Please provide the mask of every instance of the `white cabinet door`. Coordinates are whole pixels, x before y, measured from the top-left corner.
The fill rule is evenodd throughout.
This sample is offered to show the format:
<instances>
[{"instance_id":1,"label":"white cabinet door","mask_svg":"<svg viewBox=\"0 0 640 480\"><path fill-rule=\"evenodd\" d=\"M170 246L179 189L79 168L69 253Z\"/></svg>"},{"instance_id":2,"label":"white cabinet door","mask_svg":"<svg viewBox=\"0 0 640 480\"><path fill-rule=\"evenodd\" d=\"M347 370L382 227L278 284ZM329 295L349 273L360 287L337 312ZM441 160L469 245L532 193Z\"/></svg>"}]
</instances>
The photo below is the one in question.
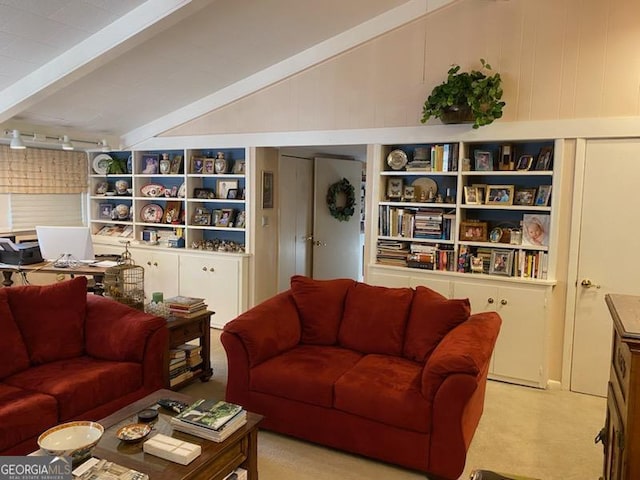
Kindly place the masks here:
<instances>
[{"instance_id":1,"label":"white cabinet door","mask_svg":"<svg viewBox=\"0 0 640 480\"><path fill-rule=\"evenodd\" d=\"M163 292L164 299L177 295L179 291L178 284L178 257L177 253L168 252L152 251L141 249L131 248L130 251L135 264L144 268L145 303L150 302L153 292Z\"/></svg>"},{"instance_id":2,"label":"white cabinet door","mask_svg":"<svg viewBox=\"0 0 640 480\"><path fill-rule=\"evenodd\" d=\"M547 374L545 341L546 309L546 289L538 287L497 286L492 284L459 281L454 284L454 297L459 298L470 298L472 313L495 311L502 317L502 325L496 344L491 369L491 376L497 379L546 388Z\"/></svg>"},{"instance_id":3,"label":"white cabinet door","mask_svg":"<svg viewBox=\"0 0 640 480\"><path fill-rule=\"evenodd\" d=\"M451 298L451 282L448 280L436 279L432 276L428 276L422 277L410 276L410 286L414 288L418 286L423 286L435 291L448 298Z\"/></svg>"},{"instance_id":4,"label":"white cabinet door","mask_svg":"<svg viewBox=\"0 0 640 480\"><path fill-rule=\"evenodd\" d=\"M209 310L215 312L211 319L211 325L221 329L226 323L234 318L247 308L246 298L247 290L244 286L244 279L246 279L245 268L246 261L244 257L216 257L209 255L181 255L180 260L180 294L190 296L204 298Z\"/></svg>"}]
</instances>

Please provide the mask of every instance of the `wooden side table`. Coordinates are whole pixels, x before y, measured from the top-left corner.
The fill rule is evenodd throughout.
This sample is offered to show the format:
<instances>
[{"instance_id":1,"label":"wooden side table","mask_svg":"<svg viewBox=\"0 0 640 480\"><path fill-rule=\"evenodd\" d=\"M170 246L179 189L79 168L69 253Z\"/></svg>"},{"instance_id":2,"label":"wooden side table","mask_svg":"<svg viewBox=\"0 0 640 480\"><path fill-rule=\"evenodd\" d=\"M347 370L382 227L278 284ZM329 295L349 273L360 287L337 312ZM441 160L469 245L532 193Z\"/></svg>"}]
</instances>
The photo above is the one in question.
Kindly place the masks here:
<instances>
[{"instance_id":1,"label":"wooden side table","mask_svg":"<svg viewBox=\"0 0 640 480\"><path fill-rule=\"evenodd\" d=\"M193 371L193 375L189 378L172 386L171 389L176 390L190 383L199 378L201 381L205 382L209 380L213 373L210 361L210 319L214 312L210 311L203 311L203 313L192 318L170 317L166 320L169 331L169 349L173 349L183 344L192 340L199 340L201 348L202 363L199 369ZM169 372L169 362L167 354L166 371Z\"/></svg>"}]
</instances>

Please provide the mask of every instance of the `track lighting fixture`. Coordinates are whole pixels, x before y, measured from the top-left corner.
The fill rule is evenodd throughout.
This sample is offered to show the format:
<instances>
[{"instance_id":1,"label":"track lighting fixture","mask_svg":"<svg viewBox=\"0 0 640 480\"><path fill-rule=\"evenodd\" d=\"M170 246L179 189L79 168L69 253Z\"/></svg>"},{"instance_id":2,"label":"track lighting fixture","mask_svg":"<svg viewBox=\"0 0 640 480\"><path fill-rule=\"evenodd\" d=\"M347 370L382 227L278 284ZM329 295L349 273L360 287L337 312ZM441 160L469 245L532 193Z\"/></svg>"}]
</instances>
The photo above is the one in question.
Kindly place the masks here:
<instances>
[{"instance_id":1,"label":"track lighting fixture","mask_svg":"<svg viewBox=\"0 0 640 480\"><path fill-rule=\"evenodd\" d=\"M38 146L45 148L51 148L56 144L61 146L63 150L75 150L74 144L89 144L94 148L98 147L103 152L110 152L111 148L106 139L98 141L93 141L73 139L67 135L59 136L51 136L34 132L24 132L16 129L14 130L4 130L4 136L11 136L10 145L10 149L25 149L26 147L23 141L23 137L29 145Z\"/></svg>"},{"instance_id":2,"label":"track lighting fixture","mask_svg":"<svg viewBox=\"0 0 640 480\"><path fill-rule=\"evenodd\" d=\"M21 134L19 130L13 130L12 134L12 138L10 144L10 148L13 149L25 149L26 147L22 141Z\"/></svg>"},{"instance_id":3,"label":"track lighting fixture","mask_svg":"<svg viewBox=\"0 0 640 480\"><path fill-rule=\"evenodd\" d=\"M62 139L62 149L65 150L74 150L74 147L69 138L67 135L64 135Z\"/></svg>"}]
</instances>

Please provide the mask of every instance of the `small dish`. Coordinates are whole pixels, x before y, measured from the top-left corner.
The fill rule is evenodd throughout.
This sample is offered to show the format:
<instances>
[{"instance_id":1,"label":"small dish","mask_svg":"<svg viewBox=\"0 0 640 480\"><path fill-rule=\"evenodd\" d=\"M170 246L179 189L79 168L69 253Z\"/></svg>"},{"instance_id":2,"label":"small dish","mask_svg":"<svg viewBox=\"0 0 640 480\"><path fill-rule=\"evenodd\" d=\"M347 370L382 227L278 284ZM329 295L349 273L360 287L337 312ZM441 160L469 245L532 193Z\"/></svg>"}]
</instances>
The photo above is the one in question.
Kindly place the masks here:
<instances>
[{"instance_id":1,"label":"small dish","mask_svg":"<svg viewBox=\"0 0 640 480\"><path fill-rule=\"evenodd\" d=\"M148 184L141 187L141 192L143 196L150 197L158 197L163 195L165 190L164 186L157 184Z\"/></svg>"},{"instance_id":2,"label":"small dish","mask_svg":"<svg viewBox=\"0 0 640 480\"><path fill-rule=\"evenodd\" d=\"M94 157L92 165L94 170L96 174L103 175L107 174L111 163L113 159L110 155L106 154L100 154Z\"/></svg>"},{"instance_id":3,"label":"small dish","mask_svg":"<svg viewBox=\"0 0 640 480\"><path fill-rule=\"evenodd\" d=\"M149 424L143 423L135 423L133 424L129 424L122 427L117 431L116 435L119 440L126 442L138 442L145 438L151 432L152 428Z\"/></svg>"},{"instance_id":4,"label":"small dish","mask_svg":"<svg viewBox=\"0 0 640 480\"><path fill-rule=\"evenodd\" d=\"M164 212L161 206L156 204L148 204L143 206L141 210L141 218L142 222L151 223L158 223L162 220Z\"/></svg>"},{"instance_id":5,"label":"small dish","mask_svg":"<svg viewBox=\"0 0 640 480\"><path fill-rule=\"evenodd\" d=\"M387 157L387 164L394 170L400 170L404 168L407 164L408 160L406 153L399 149L391 151Z\"/></svg>"}]
</instances>

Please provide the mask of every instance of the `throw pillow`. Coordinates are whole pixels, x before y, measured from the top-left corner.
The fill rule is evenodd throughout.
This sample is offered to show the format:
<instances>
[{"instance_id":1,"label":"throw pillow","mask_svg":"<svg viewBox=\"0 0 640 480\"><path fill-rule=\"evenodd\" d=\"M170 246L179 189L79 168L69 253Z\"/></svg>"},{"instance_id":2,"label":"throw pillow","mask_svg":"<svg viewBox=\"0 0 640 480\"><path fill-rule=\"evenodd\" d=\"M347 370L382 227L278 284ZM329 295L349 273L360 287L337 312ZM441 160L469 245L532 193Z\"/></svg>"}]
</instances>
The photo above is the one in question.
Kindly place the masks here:
<instances>
[{"instance_id":1,"label":"throw pillow","mask_svg":"<svg viewBox=\"0 0 640 480\"><path fill-rule=\"evenodd\" d=\"M84 352L84 326L86 311L86 277L79 276L73 279L46 286L20 286L7 288L9 303L13 316L26 344L32 364L39 364L79 356Z\"/></svg>"},{"instance_id":2,"label":"throw pillow","mask_svg":"<svg viewBox=\"0 0 640 480\"><path fill-rule=\"evenodd\" d=\"M338 337L340 345L364 353L372 353L398 355L402 352L404 333L413 294L413 290L409 288L393 288L369 285L364 283L357 282L348 290L343 318Z\"/></svg>"},{"instance_id":3,"label":"throw pillow","mask_svg":"<svg viewBox=\"0 0 640 480\"><path fill-rule=\"evenodd\" d=\"M8 293L9 288L0 288L0 379L4 378L14 373L27 369L30 365L28 353L27 349L20 332L16 324L8 303Z\"/></svg>"},{"instance_id":4,"label":"throw pillow","mask_svg":"<svg viewBox=\"0 0 640 480\"><path fill-rule=\"evenodd\" d=\"M425 361L448 332L468 319L470 314L470 304L468 299L455 299L449 300L429 289L422 287L418 287L414 296L407 326L403 354L407 358L420 362Z\"/></svg>"},{"instance_id":5,"label":"throw pillow","mask_svg":"<svg viewBox=\"0 0 640 480\"><path fill-rule=\"evenodd\" d=\"M321 345L332 345L336 344L340 324L343 316L344 304L348 289L356 282L350 279L316 280L303 276L296 275L291 278L291 289L293 298L301 320L301 343Z\"/></svg>"}]
</instances>

